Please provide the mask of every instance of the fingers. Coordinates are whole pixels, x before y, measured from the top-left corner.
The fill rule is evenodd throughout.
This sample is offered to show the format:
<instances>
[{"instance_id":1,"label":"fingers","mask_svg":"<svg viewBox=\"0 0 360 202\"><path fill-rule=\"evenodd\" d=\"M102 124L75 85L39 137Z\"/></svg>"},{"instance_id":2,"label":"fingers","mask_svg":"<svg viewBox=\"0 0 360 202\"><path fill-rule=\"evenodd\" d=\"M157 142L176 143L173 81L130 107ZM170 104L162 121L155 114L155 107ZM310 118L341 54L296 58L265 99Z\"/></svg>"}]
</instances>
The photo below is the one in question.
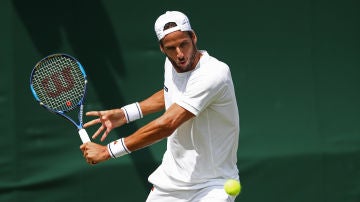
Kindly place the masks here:
<instances>
[{"instance_id":1,"label":"fingers","mask_svg":"<svg viewBox=\"0 0 360 202\"><path fill-rule=\"evenodd\" d=\"M84 158L85 158L87 163L91 165L94 165L98 163L99 162L97 162L93 159L94 158L90 156L88 150L89 149L88 146L90 146L89 143L84 143L86 144L82 144L80 147L80 149L83 153Z\"/></svg>"},{"instance_id":2,"label":"fingers","mask_svg":"<svg viewBox=\"0 0 360 202\"><path fill-rule=\"evenodd\" d=\"M86 144L87 143L83 144L80 146L80 150L83 152L84 152L86 148Z\"/></svg>"},{"instance_id":3,"label":"fingers","mask_svg":"<svg viewBox=\"0 0 360 202\"><path fill-rule=\"evenodd\" d=\"M103 134L101 138L101 141L104 141L108 135L110 131L108 128Z\"/></svg>"},{"instance_id":4,"label":"fingers","mask_svg":"<svg viewBox=\"0 0 360 202\"><path fill-rule=\"evenodd\" d=\"M107 111L91 111L86 113L87 116L98 116L98 118L96 119L94 119L84 124L83 127L86 128L92 126L96 124L101 124L101 125L95 133L93 134L92 139L93 139L97 138L105 129L105 131L102 136L101 141L104 141L107 136L111 130L112 128L112 123L110 120L109 121L107 116L109 113L110 112L115 110L109 110Z\"/></svg>"},{"instance_id":5,"label":"fingers","mask_svg":"<svg viewBox=\"0 0 360 202\"><path fill-rule=\"evenodd\" d=\"M110 127L106 127L104 125L104 128L106 128L106 129L102 136L101 141L104 141L110 132L111 132L112 129L111 125Z\"/></svg>"},{"instance_id":6,"label":"fingers","mask_svg":"<svg viewBox=\"0 0 360 202\"><path fill-rule=\"evenodd\" d=\"M101 132L102 134L102 132L105 128L104 124L103 126L102 124L94 134L92 137L92 139L94 139L98 137Z\"/></svg>"},{"instance_id":7,"label":"fingers","mask_svg":"<svg viewBox=\"0 0 360 202\"><path fill-rule=\"evenodd\" d=\"M86 160L87 163L91 165L95 165L97 162L92 160L88 158L87 145L87 143L84 144L83 143L80 147L81 152L82 150L83 156Z\"/></svg>"},{"instance_id":8,"label":"fingers","mask_svg":"<svg viewBox=\"0 0 360 202\"><path fill-rule=\"evenodd\" d=\"M99 162L93 161L95 160L86 159L86 162L91 165L94 165L98 163Z\"/></svg>"},{"instance_id":9,"label":"fingers","mask_svg":"<svg viewBox=\"0 0 360 202\"><path fill-rule=\"evenodd\" d=\"M90 111L86 113L86 116L99 116L103 115L103 111Z\"/></svg>"},{"instance_id":10,"label":"fingers","mask_svg":"<svg viewBox=\"0 0 360 202\"><path fill-rule=\"evenodd\" d=\"M96 124L101 123L101 119L104 114L104 112L102 111L89 111L91 112L87 112L86 115L87 116L98 116L99 118L92 120L86 123L85 123L83 127L85 128Z\"/></svg>"},{"instance_id":11,"label":"fingers","mask_svg":"<svg viewBox=\"0 0 360 202\"><path fill-rule=\"evenodd\" d=\"M107 126L101 125L96 132L92 135L92 139L95 139L105 130L104 134L102 136L101 141L104 141L107 136L111 130L111 129L105 127ZM94 125L93 123L89 123L90 124L86 126ZM90 121L92 122L96 122L96 120L92 120L94 121ZM84 124L84 128L86 127Z\"/></svg>"},{"instance_id":12,"label":"fingers","mask_svg":"<svg viewBox=\"0 0 360 202\"><path fill-rule=\"evenodd\" d=\"M97 119L95 119L88 122L83 125L84 128L86 128L93 125L100 123L101 123L101 119L99 118Z\"/></svg>"}]
</instances>

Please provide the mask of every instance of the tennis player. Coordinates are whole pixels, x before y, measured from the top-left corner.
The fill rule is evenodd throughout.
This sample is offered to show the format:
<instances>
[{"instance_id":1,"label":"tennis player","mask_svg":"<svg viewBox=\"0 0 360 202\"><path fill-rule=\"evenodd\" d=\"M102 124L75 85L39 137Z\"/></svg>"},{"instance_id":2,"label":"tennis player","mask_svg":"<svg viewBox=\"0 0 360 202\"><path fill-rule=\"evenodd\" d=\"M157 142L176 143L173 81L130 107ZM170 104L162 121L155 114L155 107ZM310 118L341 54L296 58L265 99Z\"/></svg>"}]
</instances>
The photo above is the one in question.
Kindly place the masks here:
<instances>
[{"instance_id":1,"label":"tennis player","mask_svg":"<svg viewBox=\"0 0 360 202\"><path fill-rule=\"evenodd\" d=\"M211 56L208 52L197 49L197 37L190 24L188 17L179 11L168 11L159 17L155 23L155 31L160 45L160 49L166 56L164 67L164 88L143 101L127 105L119 109L87 112L87 116L97 116L94 120L88 122L83 126L88 127L95 124L102 124L92 137L96 138L102 132L102 142L112 129L141 118L149 114L166 109L164 114L128 136L112 142L105 146L90 142L80 146L88 163L95 164L113 158L117 158L153 144L167 137L167 148L160 166L149 176L148 181L155 187L150 191L146 202L231 202L236 198L226 194L223 188L225 181L230 178L239 179L237 164L237 154L239 131L239 116L232 78L228 65Z\"/></svg>"}]
</instances>

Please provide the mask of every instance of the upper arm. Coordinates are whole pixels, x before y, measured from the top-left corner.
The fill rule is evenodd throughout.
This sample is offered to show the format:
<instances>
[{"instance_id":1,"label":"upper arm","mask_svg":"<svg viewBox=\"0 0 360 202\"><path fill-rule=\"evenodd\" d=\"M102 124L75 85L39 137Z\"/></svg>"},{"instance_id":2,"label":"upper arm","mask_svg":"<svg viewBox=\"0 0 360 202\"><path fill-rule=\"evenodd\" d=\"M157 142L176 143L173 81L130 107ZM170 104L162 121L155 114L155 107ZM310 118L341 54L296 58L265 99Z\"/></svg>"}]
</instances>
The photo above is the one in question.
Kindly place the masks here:
<instances>
[{"instance_id":1,"label":"upper arm","mask_svg":"<svg viewBox=\"0 0 360 202\"><path fill-rule=\"evenodd\" d=\"M161 117L159 117L158 121L160 121L160 125L164 126L170 130L174 130L180 126L182 124L188 120L195 116L194 114L177 104L175 103L171 105Z\"/></svg>"}]
</instances>

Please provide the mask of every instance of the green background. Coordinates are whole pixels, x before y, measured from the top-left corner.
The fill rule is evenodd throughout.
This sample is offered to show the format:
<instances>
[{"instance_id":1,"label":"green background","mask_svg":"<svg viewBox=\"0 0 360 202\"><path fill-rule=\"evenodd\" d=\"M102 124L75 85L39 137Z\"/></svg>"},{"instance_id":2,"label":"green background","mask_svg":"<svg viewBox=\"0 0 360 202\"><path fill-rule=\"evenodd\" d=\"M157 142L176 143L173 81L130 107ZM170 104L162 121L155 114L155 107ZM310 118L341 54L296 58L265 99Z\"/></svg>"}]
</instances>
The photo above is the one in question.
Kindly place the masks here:
<instances>
[{"instance_id":1,"label":"green background","mask_svg":"<svg viewBox=\"0 0 360 202\"><path fill-rule=\"evenodd\" d=\"M116 160L93 166L86 164L79 149L81 142L74 127L59 117L51 114L37 104L30 93L29 84L30 72L37 61L47 55L58 52L68 53L78 58L85 67L90 80L86 111L114 108L143 99L163 87L163 66L164 57L159 50L153 27L155 19L166 10L180 10L188 15L199 39L198 47L230 65L236 90L241 120L241 129L238 154L238 165L244 190L237 200L243 202L360 202L360 2L356 0L310 0L298 1L278 0L184 1L159 0L155 1L77 0L50 1L40 0L0 0L0 132L0 202L113 201L145 201L151 185L147 181L147 177L160 163L165 147L164 141ZM160 114L156 114L116 130L104 144L121 136L126 136ZM98 127L92 127L87 131L92 134Z\"/></svg>"}]
</instances>

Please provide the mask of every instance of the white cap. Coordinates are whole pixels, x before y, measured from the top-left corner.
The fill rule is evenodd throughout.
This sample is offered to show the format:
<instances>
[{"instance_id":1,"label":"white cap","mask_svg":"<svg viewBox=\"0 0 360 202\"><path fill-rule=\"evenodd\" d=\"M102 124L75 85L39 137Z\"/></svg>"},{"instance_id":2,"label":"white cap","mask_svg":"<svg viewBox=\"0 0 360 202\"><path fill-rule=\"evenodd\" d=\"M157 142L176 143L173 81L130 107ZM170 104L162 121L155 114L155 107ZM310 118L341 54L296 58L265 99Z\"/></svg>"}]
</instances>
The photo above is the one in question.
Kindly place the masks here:
<instances>
[{"instance_id":1,"label":"white cap","mask_svg":"<svg viewBox=\"0 0 360 202\"><path fill-rule=\"evenodd\" d=\"M192 31L190 23L188 17L184 14L178 11L168 11L162 15L156 20L154 28L158 39L159 41L168 34L172 32L180 30L181 31ZM177 26L164 30L164 26L169 22L173 22L177 24Z\"/></svg>"}]
</instances>

